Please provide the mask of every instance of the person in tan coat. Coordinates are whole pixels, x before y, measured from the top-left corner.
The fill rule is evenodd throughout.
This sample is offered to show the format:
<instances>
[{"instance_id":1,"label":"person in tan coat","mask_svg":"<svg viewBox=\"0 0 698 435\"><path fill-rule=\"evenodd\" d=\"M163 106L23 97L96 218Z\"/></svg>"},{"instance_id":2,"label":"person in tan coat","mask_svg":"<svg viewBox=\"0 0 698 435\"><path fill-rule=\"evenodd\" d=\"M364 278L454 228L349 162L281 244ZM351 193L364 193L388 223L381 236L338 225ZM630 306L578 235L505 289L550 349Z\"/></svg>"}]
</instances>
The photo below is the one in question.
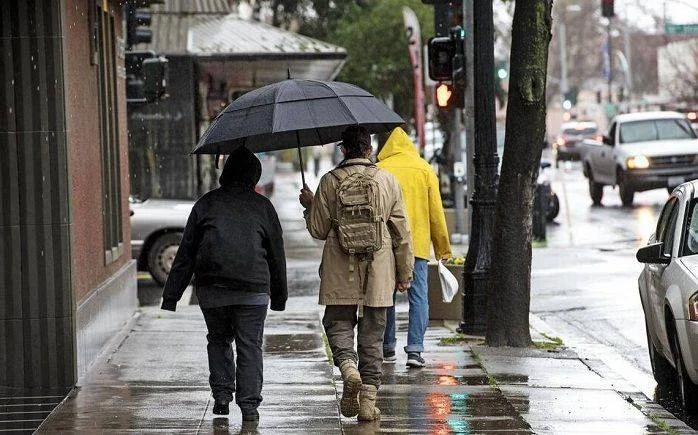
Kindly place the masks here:
<instances>
[{"instance_id":1,"label":"person in tan coat","mask_svg":"<svg viewBox=\"0 0 698 435\"><path fill-rule=\"evenodd\" d=\"M368 158L371 152L370 136L363 127L349 127L343 134L341 149L345 158L339 166L321 179L315 196L305 185L298 198L305 209L304 215L309 233L315 238L325 242L320 269L321 282L319 303L326 306L323 323L336 366L340 368L344 383L341 407L342 414L348 417L358 416L359 420L375 420L381 414L374 404L382 376L383 338L386 322L387 309L393 305L393 292L407 290L413 277L413 258L410 232L405 213L400 187L394 176L376 167ZM364 257L347 254L338 237L342 230L338 225L338 190L344 178L361 171L372 177L377 187L378 214L382 238L379 249L372 253L370 261ZM357 327L358 354L354 346L354 331Z\"/></svg>"}]
</instances>

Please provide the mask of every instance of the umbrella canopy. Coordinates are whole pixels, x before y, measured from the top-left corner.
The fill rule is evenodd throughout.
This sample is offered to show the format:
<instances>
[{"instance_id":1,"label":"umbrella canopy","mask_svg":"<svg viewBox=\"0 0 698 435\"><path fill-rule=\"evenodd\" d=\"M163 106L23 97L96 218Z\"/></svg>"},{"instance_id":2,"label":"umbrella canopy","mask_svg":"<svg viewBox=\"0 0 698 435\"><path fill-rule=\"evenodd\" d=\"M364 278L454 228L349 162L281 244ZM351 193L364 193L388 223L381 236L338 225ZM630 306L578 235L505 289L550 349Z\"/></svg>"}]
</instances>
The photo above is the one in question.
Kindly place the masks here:
<instances>
[{"instance_id":1,"label":"umbrella canopy","mask_svg":"<svg viewBox=\"0 0 698 435\"><path fill-rule=\"evenodd\" d=\"M253 152L273 151L335 142L341 140L341 134L348 126L361 125L371 133L378 133L388 131L404 123L402 118L368 92L354 85L340 82L326 82L310 80L290 79L250 91L234 101L221 112L204 134L192 152L194 154L228 154L240 146L244 146Z\"/></svg>"}]
</instances>

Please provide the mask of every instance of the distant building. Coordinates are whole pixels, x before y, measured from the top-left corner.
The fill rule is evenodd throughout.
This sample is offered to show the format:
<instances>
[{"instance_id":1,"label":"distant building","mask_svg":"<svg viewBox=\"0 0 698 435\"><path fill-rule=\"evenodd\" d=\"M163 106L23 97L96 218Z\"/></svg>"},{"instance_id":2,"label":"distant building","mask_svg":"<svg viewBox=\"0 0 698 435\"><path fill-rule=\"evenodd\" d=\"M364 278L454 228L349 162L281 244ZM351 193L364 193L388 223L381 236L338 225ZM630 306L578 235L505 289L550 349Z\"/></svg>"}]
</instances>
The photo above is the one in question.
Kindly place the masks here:
<instances>
[{"instance_id":1,"label":"distant building","mask_svg":"<svg viewBox=\"0 0 698 435\"><path fill-rule=\"evenodd\" d=\"M153 17L151 28L154 34L152 43L138 45L138 50L152 50L167 57L169 62L168 97L155 103L143 105L129 105L129 155L132 194L141 198L162 198L193 199L218 185L212 156L189 156L190 152L212 119L231 101L246 91L287 78L289 72L293 78L332 80L341 70L347 55L343 48L259 22L242 19L228 1L216 0L189 2L165 0L163 4L152 5Z\"/></svg>"},{"instance_id":2,"label":"distant building","mask_svg":"<svg viewBox=\"0 0 698 435\"><path fill-rule=\"evenodd\" d=\"M136 265L131 259L128 196L129 192L122 12L123 0L64 0L55 2L5 1L0 9L1 49L3 60L0 70L0 351L0 394L17 397L67 393L98 355L107 341L131 318L137 306ZM36 420L46 417L40 412L33 416Z\"/></svg>"}]
</instances>

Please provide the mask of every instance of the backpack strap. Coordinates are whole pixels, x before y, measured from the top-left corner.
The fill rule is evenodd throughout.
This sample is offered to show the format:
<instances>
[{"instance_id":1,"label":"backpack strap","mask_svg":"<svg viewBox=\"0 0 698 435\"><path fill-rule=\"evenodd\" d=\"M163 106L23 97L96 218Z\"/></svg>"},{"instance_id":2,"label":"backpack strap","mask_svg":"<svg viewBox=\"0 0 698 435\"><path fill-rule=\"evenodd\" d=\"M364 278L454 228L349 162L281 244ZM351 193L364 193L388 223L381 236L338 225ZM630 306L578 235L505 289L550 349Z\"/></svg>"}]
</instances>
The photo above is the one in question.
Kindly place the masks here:
<instances>
[{"instance_id":1,"label":"backpack strap","mask_svg":"<svg viewBox=\"0 0 698 435\"><path fill-rule=\"evenodd\" d=\"M334 169L329 172L340 182L344 177L340 177L337 173L341 171L345 173L345 176L349 175L345 169L354 166L362 166L366 167L365 171L369 177L373 178L379 169L375 164L371 163L366 163L356 162L358 163L342 164L339 165Z\"/></svg>"},{"instance_id":2,"label":"backpack strap","mask_svg":"<svg viewBox=\"0 0 698 435\"><path fill-rule=\"evenodd\" d=\"M367 165L367 167L364 172L371 178L374 178L377 173L379 169L375 164L370 164L372 165Z\"/></svg>"},{"instance_id":3,"label":"backpack strap","mask_svg":"<svg viewBox=\"0 0 698 435\"><path fill-rule=\"evenodd\" d=\"M373 163L359 162L348 163L346 162L342 162L336 167L339 168L344 168L354 166L360 166L373 167L377 166Z\"/></svg>"},{"instance_id":4,"label":"backpack strap","mask_svg":"<svg viewBox=\"0 0 698 435\"><path fill-rule=\"evenodd\" d=\"M375 253L371 252L366 255L364 259L366 262L366 269L362 288L362 292L359 297L358 306L358 313L357 317L362 319L364 312L364 300L366 295L371 268L372 263L374 259L374 254Z\"/></svg>"}]
</instances>

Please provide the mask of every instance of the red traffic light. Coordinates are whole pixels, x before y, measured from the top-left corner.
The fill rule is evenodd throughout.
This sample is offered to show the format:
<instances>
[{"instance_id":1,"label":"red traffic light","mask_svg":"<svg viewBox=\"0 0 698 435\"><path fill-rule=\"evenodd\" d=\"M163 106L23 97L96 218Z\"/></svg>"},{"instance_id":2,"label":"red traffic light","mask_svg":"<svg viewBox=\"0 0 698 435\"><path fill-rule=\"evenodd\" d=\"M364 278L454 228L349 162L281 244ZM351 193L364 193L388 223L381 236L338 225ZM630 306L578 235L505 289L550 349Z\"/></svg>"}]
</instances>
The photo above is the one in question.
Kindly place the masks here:
<instances>
[{"instance_id":1,"label":"red traffic light","mask_svg":"<svg viewBox=\"0 0 698 435\"><path fill-rule=\"evenodd\" d=\"M602 0L602 16L605 17L610 18L614 17L615 13L614 12L614 0Z\"/></svg>"},{"instance_id":2,"label":"red traffic light","mask_svg":"<svg viewBox=\"0 0 698 435\"><path fill-rule=\"evenodd\" d=\"M452 100L453 91L452 86L444 83L440 83L436 88L435 97L436 95L436 104L438 108L443 109L448 109Z\"/></svg>"}]
</instances>

